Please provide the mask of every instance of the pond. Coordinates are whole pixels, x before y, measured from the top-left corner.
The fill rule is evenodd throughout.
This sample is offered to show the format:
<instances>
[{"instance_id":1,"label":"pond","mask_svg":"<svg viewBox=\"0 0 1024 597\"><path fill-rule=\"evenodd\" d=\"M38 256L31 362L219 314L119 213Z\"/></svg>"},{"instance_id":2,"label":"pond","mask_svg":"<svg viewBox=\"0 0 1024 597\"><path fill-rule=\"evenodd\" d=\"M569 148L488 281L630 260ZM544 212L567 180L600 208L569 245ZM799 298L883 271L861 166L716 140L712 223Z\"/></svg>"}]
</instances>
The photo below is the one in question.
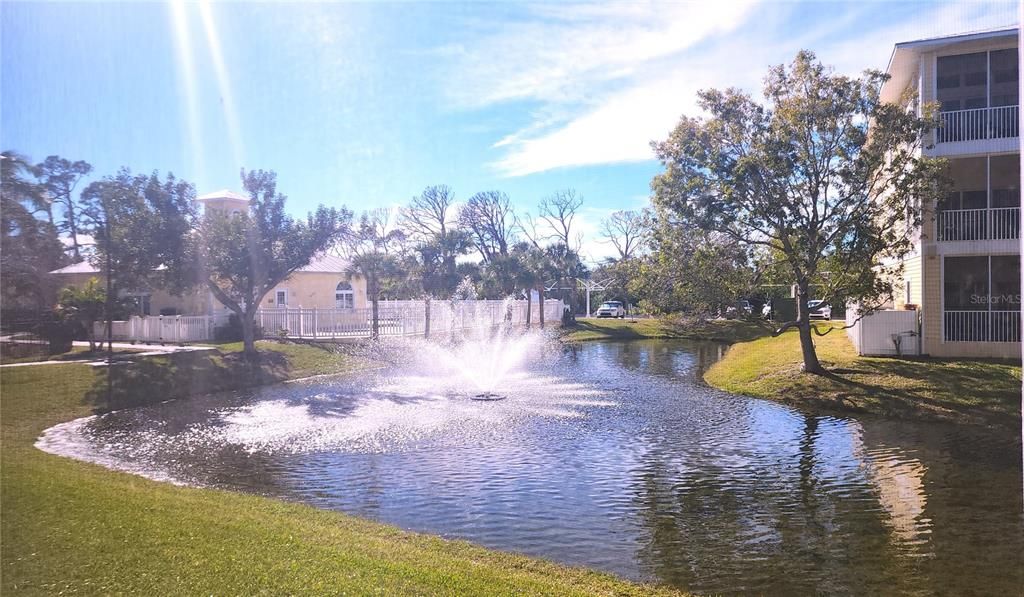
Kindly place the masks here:
<instances>
[{"instance_id":1,"label":"pond","mask_svg":"<svg viewBox=\"0 0 1024 597\"><path fill-rule=\"evenodd\" d=\"M702 385L699 372L723 354L720 345L679 341L636 341L569 346L538 342L519 365L502 369L500 383L488 388L498 400L477 401L473 385L447 367L419 359L361 375L326 378L173 402L74 421L48 430L39 443L42 449L173 482L232 489L289 499L487 546L605 570L630 578L665 582L695 592L985 594L1021 594L1024 545L1019 438L986 430L862 417L817 416L767 401L730 395Z\"/></svg>"}]
</instances>

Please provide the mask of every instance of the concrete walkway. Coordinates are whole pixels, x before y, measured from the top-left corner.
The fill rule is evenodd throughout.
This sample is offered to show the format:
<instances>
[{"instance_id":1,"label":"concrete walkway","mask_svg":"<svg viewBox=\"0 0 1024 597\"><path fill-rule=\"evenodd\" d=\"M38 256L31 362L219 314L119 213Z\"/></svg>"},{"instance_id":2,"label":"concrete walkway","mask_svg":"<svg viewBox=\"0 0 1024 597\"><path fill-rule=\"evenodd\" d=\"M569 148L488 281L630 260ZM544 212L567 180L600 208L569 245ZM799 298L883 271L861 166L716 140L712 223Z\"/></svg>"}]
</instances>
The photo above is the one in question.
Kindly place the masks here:
<instances>
[{"instance_id":1,"label":"concrete walkway","mask_svg":"<svg viewBox=\"0 0 1024 597\"><path fill-rule=\"evenodd\" d=\"M216 347L201 345L149 345L114 342L111 347L115 350L131 350L138 351L128 354L122 353L115 356L114 365L130 361L138 357L157 356L183 352L204 352L216 350ZM108 365L105 358L96 360L53 360L18 363L0 364L0 368L47 365L83 364L95 367ZM84 341L75 341L72 346L88 347L89 343ZM104 350L107 344L103 344Z\"/></svg>"}]
</instances>

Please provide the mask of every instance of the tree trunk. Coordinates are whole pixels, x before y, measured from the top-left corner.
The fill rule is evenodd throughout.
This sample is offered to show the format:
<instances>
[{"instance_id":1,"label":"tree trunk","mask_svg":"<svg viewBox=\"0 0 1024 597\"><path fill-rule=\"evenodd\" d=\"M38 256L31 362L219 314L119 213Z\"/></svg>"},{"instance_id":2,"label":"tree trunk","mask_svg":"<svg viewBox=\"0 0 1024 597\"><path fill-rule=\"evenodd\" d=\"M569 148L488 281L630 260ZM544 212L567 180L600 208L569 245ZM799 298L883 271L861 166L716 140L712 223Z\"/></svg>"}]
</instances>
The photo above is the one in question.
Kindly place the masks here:
<instances>
[{"instance_id":1,"label":"tree trunk","mask_svg":"<svg viewBox=\"0 0 1024 597\"><path fill-rule=\"evenodd\" d=\"M373 292L371 300L371 339L375 340L379 338L379 298L376 292Z\"/></svg>"},{"instance_id":2,"label":"tree trunk","mask_svg":"<svg viewBox=\"0 0 1024 597\"><path fill-rule=\"evenodd\" d=\"M255 346L255 322L254 320L255 312L238 313L242 327L243 343L243 353L248 357L254 357L257 353Z\"/></svg>"},{"instance_id":3,"label":"tree trunk","mask_svg":"<svg viewBox=\"0 0 1024 597\"><path fill-rule=\"evenodd\" d=\"M526 323L526 327L530 327L531 323L532 299L532 289L528 289L526 294L527 306L525 322Z\"/></svg>"},{"instance_id":4,"label":"tree trunk","mask_svg":"<svg viewBox=\"0 0 1024 597\"><path fill-rule=\"evenodd\" d=\"M77 237L77 224L72 203L69 196L66 208L67 223L72 242L73 259L77 262L81 261L80 250Z\"/></svg>"},{"instance_id":5,"label":"tree trunk","mask_svg":"<svg viewBox=\"0 0 1024 597\"><path fill-rule=\"evenodd\" d=\"M541 328L543 329L545 325L545 294L543 286L539 286L538 289L539 315L539 323Z\"/></svg>"},{"instance_id":6,"label":"tree trunk","mask_svg":"<svg viewBox=\"0 0 1024 597\"><path fill-rule=\"evenodd\" d=\"M87 340L89 344L89 351L94 352L97 350L94 330L95 322L94 320L88 320L86 323Z\"/></svg>"},{"instance_id":7,"label":"tree trunk","mask_svg":"<svg viewBox=\"0 0 1024 597\"><path fill-rule=\"evenodd\" d=\"M799 283L797 297L797 325L799 332L803 361L804 372L818 374L824 373L817 357L812 335L810 316L807 305L809 298L807 283Z\"/></svg>"}]
</instances>

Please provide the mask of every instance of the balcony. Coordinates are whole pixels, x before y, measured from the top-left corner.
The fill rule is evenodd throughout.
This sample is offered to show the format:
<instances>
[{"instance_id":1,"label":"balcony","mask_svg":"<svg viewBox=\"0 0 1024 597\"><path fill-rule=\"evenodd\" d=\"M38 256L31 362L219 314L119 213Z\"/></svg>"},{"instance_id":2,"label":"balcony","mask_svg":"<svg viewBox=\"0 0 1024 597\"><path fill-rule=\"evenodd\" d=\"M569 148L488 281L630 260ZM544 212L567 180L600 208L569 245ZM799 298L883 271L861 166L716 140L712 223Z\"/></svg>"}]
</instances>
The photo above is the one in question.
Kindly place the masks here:
<instances>
[{"instance_id":1,"label":"balcony","mask_svg":"<svg viewBox=\"0 0 1024 597\"><path fill-rule=\"evenodd\" d=\"M939 116L942 124L936 131L936 143L944 143L1015 138L1019 137L1019 105L1014 105L949 111L940 112Z\"/></svg>"},{"instance_id":2,"label":"balcony","mask_svg":"<svg viewBox=\"0 0 1024 597\"><path fill-rule=\"evenodd\" d=\"M971 311L963 310L945 310L944 315L944 341L949 342L1020 342L1021 326L1021 314L1019 310L1012 311L978 310Z\"/></svg>"},{"instance_id":3,"label":"balcony","mask_svg":"<svg viewBox=\"0 0 1024 597\"><path fill-rule=\"evenodd\" d=\"M1013 240L1020 238L1020 207L1006 207L1000 208L947 210L939 211L937 217L937 233L939 241Z\"/></svg>"}]
</instances>

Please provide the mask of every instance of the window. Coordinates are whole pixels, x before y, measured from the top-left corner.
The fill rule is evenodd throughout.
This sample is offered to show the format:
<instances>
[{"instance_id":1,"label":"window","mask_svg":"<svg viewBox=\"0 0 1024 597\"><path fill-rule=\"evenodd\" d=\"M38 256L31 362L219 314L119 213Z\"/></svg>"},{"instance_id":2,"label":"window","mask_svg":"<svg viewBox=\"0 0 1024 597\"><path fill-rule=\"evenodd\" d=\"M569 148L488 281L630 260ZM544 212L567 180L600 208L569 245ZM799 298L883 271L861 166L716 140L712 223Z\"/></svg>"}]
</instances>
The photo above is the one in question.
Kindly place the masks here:
<instances>
[{"instance_id":1,"label":"window","mask_svg":"<svg viewBox=\"0 0 1024 597\"><path fill-rule=\"evenodd\" d=\"M990 52L990 88L991 106L1017 105L1019 101L1018 78L1019 78L1018 53L1016 49L1008 49Z\"/></svg>"},{"instance_id":2,"label":"window","mask_svg":"<svg viewBox=\"0 0 1024 597\"><path fill-rule=\"evenodd\" d=\"M354 309L354 293L351 284L343 281L338 284L336 288L335 298L336 302L336 308L343 309Z\"/></svg>"},{"instance_id":3,"label":"window","mask_svg":"<svg viewBox=\"0 0 1024 597\"><path fill-rule=\"evenodd\" d=\"M992 156L990 160L990 185L992 196L991 208L1020 207L1020 154L1008 155Z\"/></svg>"},{"instance_id":4,"label":"window","mask_svg":"<svg viewBox=\"0 0 1024 597\"><path fill-rule=\"evenodd\" d=\"M977 53L938 57L936 67L936 79L937 99L945 111L949 107L964 101L964 109L987 107L987 72L988 55L985 51Z\"/></svg>"},{"instance_id":5,"label":"window","mask_svg":"<svg viewBox=\"0 0 1024 597\"><path fill-rule=\"evenodd\" d=\"M276 290L276 302L278 306L283 307L287 306L288 302L288 294L287 289Z\"/></svg>"},{"instance_id":6,"label":"window","mask_svg":"<svg viewBox=\"0 0 1024 597\"><path fill-rule=\"evenodd\" d=\"M1018 255L993 256L946 257L944 261L943 282L944 317L944 340L948 342L968 341L983 342L1020 342L1020 310L1021 306L1020 259Z\"/></svg>"}]
</instances>

